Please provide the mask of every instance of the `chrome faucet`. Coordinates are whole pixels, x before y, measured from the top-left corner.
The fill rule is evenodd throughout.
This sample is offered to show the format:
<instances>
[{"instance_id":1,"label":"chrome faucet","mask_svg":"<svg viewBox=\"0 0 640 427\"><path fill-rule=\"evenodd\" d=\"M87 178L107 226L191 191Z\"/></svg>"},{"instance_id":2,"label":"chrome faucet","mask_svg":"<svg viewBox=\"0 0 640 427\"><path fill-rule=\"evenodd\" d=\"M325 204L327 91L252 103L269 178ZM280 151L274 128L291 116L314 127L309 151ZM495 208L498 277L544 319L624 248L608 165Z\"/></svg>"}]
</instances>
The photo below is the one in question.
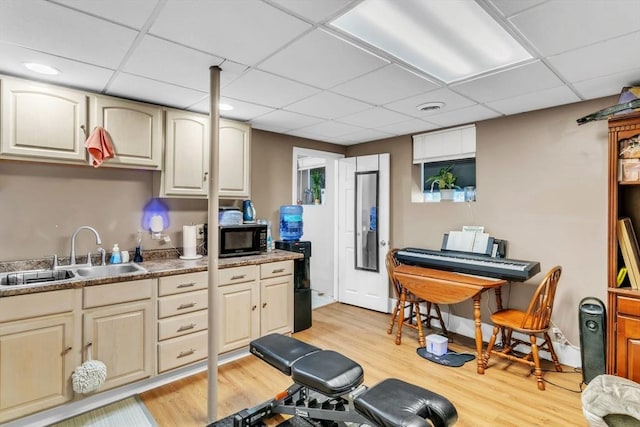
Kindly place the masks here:
<instances>
[{"instance_id":1,"label":"chrome faucet","mask_svg":"<svg viewBox=\"0 0 640 427\"><path fill-rule=\"evenodd\" d=\"M72 236L71 243L70 265L75 265L76 263L75 240L78 233L83 229L87 229L91 231L95 234L96 238L96 245L101 245L102 244L100 236L96 229L92 227L88 226L80 226L74 233Z\"/></svg>"}]
</instances>

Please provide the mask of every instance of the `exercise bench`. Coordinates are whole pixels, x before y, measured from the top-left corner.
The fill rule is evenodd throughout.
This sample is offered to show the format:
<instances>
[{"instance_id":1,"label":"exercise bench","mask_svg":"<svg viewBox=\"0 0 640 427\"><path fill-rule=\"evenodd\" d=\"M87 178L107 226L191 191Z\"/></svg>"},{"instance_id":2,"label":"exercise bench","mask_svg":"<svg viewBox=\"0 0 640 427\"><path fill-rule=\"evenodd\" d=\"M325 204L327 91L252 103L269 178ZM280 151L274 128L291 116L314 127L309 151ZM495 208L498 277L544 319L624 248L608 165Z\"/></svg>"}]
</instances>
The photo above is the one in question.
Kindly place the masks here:
<instances>
[{"instance_id":1,"label":"exercise bench","mask_svg":"<svg viewBox=\"0 0 640 427\"><path fill-rule=\"evenodd\" d=\"M250 342L250 353L292 378L294 384L268 401L254 407L245 409L208 427L234 426L239 427L262 426L264 421L278 414L294 416L278 425L283 426L345 426L347 422L362 425L386 427L415 427L428 426L443 427L453 425L457 420L457 411L451 402L444 397L428 390L393 378L387 379L369 388L363 385L364 375L362 367L354 361L334 351L324 350L291 337L279 334L270 334Z\"/></svg>"}]
</instances>

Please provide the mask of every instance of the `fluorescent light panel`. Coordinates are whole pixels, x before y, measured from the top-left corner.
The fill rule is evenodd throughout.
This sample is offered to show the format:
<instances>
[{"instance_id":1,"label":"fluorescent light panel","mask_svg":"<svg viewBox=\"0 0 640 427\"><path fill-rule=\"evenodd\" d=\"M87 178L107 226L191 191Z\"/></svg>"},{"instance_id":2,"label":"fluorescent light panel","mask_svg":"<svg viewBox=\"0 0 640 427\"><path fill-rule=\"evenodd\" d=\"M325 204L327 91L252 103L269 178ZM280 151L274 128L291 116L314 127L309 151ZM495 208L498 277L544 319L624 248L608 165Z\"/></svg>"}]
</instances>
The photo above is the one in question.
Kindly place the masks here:
<instances>
[{"instance_id":1,"label":"fluorescent light panel","mask_svg":"<svg viewBox=\"0 0 640 427\"><path fill-rule=\"evenodd\" d=\"M475 2L466 0L365 0L348 12L331 22L331 25L447 83L460 80L502 67L518 63L531 58L530 54Z\"/></svg>"}]
</instances>

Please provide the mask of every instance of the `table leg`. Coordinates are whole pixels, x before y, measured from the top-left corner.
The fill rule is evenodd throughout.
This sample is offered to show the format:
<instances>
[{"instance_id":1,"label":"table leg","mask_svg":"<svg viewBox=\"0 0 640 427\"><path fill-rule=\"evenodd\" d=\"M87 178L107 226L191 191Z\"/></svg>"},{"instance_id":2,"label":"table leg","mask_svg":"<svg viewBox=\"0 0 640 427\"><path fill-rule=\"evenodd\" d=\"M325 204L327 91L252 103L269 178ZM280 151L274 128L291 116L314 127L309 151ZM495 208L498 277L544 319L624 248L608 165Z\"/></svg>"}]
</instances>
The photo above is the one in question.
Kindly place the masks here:
<instances>
[{"instance_id":1,"label":"table leg","mask_svg":"<svg viewBox=\"0 0 640 427\"><path fill-rule=\"evenodd\" d=\"M502 305L501 294L501 289L502 288L498 287L494 289L495 294L497 311L499 311L503 309ZM505 328L502 328L501 335L502 342L503 348L507 345L506 339Z\"/></svg>"},{"instance_id":2,"label":"table leg","mask_svg":"<svg viewBox=\"0 0 640 427\"><path fill-rule=\"evenodd\" d=\"M475 336L477 356L477 374L484 374L484 364L483 347L483 343L481 325L481 313L480 304L481 292L477 293L479 294L474 295L473 300L475 327Z\"/></svg>"},{"instance_id":3,"label":"table leg","mask_svg":"<svg viewBox=\"0 0 640 427\"><path fill-rule=\"evenodd\" d=\"M401 339L403 324L405 313L404 314L406 302L406 291L403 287L400 297L400 303L398 312L397 317L397 333L395 343L400 346L401 343Z\"/></svg>"}]
</instances>

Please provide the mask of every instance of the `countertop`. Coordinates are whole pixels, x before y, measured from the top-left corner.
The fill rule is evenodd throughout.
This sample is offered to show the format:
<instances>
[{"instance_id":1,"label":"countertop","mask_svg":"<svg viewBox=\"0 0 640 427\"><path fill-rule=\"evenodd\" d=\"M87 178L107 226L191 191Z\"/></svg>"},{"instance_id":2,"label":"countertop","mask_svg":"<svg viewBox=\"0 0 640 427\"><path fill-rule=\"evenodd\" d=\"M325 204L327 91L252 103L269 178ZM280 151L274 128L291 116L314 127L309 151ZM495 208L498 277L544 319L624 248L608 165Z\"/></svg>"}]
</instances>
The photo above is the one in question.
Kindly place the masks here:
<instances>
[{"instance_id":1,"label":"countertop","mask_svg":"<svg viewBox=\"0 0 640 427\"><path fill-rule=\"evenodd\" d=\"M77 277L53 283L32 284L13 286L0 286L0 297L4 297L66 289L82 288L83 287L132 280L137 280L203 271L207 271L209 266L209 259L206 255L201 258L194 260L185 260L178 258L166 258L154 259L138 263L147 271L130 273L114 276L88 279ZM301 253L291 252L277 249L263 254L223 258L218 259L218 268L220 269L298 259L303 257ZM26 261L22 262L5 263L0 267L0 272L6 272L33 269L33 265Z\"/></svg>"}]
</instances>

